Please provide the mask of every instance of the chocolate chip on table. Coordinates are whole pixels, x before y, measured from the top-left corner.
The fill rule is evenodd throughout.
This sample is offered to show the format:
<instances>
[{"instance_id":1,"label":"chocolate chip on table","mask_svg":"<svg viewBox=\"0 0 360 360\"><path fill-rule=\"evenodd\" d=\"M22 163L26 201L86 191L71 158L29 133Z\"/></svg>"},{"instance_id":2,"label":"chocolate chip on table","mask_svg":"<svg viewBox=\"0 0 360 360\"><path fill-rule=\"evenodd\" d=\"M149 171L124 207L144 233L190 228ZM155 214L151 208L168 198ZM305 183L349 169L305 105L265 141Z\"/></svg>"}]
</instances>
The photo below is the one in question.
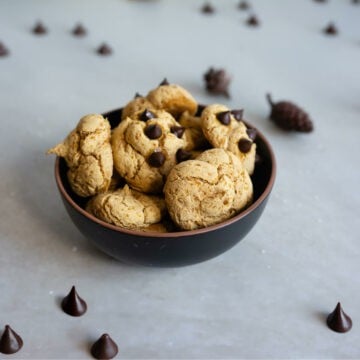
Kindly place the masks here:
<instances>
[{"instance_id":1,"label":"chocolate chip on table","mask_svg":"<svg viewBox=\"0 0 360 360\"><path fill-rule=\"evenodd\" d=\"M318 3L323 3L327 2L327 0L313 0Z\"/></svg>"},{"instance_id":2,"label":"chocolate chip on table","mask_svg":"<svg viewBox=\"0 0 360 360\"><path fill-rule=\"evenodd\" d=\"M1 41L0 43L0 57L4 57L8 55L9 55L9 51L6 47Z\"/></svg>"},{"instance_id":3,"label":"chocolate chip on table","mask_svg":"<svg viewBox=\"0 0 360 360\"><path fill-rule=\"evenodd\" d=\"M333 312L328 315L327 320L327 324L330 329L336 332L344 333L345 332L349 331L352 327L352 320L343 310L341 306L340 302L338 302Z\"/></svg>"},{"instance_id":4,"label":"chocolate chip on table","mask_svg":"<svg viewBox=\"0 0 360 360\"><path fill-rule=\"evenodd\" d=\"M172 126L170 130L171 130L171 133L175 134L178 138L182 138L183 134L184 134L185 128L181 126Z\"/></svg>"},{"instance_id":5,"label":"chocolate chip on table","mask_svg":"<svg viewBox=\"0 0 360 360\"><path fill-rule=\"evenodd\" d=\"M327 35L332 35L330 36L336 35L338 34L338 30L334 23L329 23L323 30L323 32Z\"/></svg>"},{"instance_id":6,"label":"chocolate chip on table","mask_svg":"<svg viewBox=\"0 0 360 360\"><path fill-rule=\"evenodd\" d=\"M78 23L74 28L72 31L72 33L74 36L81 37L86 35L87 33L87 31L85 27L80 23Z\"/></svg>"},{"instance_id":7,"label":"chocolate chip on table","mask_svg":"<svg viewBox=\"0 0 360 360\"><path fill-rule=\"evenodd\" d=\"M161 127L156 124L152 124L145 127L144 132L149 139L157 139L162 136L162 131Z\"/></svg>"},{"instance_id":8,"label":"chocolate chip on table","mask_svg":"<svg viewBox=\"0 0 360 360\"><path fill-rule=\"evenodd\" d=\"M114 358L118 353L118 347L117 345L108 334L104 334L92 345L91 350L91 355L96 359L105 359L105 360Z\"/></svg>"},{"instance_id":9,"label":"chocolate chip on table","mask_svg":"<svg viewBox=\"0 0 360 360\"><path fill-rule=\"evenodd\" d=\"M246 153L249 152L253 143L249 140L245 138L241 138L238 143L238 147L239 149L242 153Z\"/></svg>"},{"instance_id":10,"label":"chocolate chip on table","mask_svg":"<svg viewBox=\"0 0 360 360\"><path fill-rule=\"evenodd\" d=\"M250 8L250 4L246 1L240 1L238 5L238 8L241 10L246 10Z\"/></svg>"},{"instance_id":11,"label":"chocolate chip on table","mask_svg":"<svg viewBox=\"0 0 360 360\"><path fill-rule=\"evenodd\" d=\"M360 0L352 0L352 4L360 4Z\"/></svg>"},{"instance_id":12,"label":"chocolate chip on table","mask_svg":"<svg viewBox=\"0 0 360 360\"><path fill-rule=\"evenodd\" d=\"M204 75L204 78L206 89L209 93L216 95L223 95L228 98L230 97L229 95L228 88L231 81L231 79L224 69L219 69L217 70L211 67Z\"/></svg>"},{"instance_id":13,"label":"chocolate chip on table","mask_svg":"<svg viewBox=\"0 0 360 360\"><path fill-rule=\"evenodd\" d=\"M111 47L105 43L103 43L98 47L96 51L99 55L106 56L111 55L113 51Z\"/></svg>"},{"instance_id":14,"label":"chocolate chip on table","mask_svg":"<svg viewBox=\"0 0 360 360\"><path fill-rule=\"evenodd\" d=\"M190 159L192 155L191 152L187 151L183 149L178 149L176 153L176 159L178 163L185 161Z\"/></svg>"},{"instance_id":15,"label":"chocolate chip on table","mask_svg":"<svg viewBox=\"0 0 360 360\"><path fill-rule=\"evenodd\" d=\"M236 110L231 110L230 112L237 121L241 121L243 117L244 110L243 109L240 109Z\"/></svg>"},{"instance_id":16,"label":"chocolate chip on table","mask_svg":"<svg viewBox=\"0 0 360 360\"><path fill-rule=\"evenodd\" d=\"M141 115L140 116L140 120L145 121L147 121L148 120L156 117L155 114L150 111L151 110L145 109Z\"/></svg>"},{"instance_id":17,"label":"chocolate chip on table","mask_svg":"<svg viewBox=\"0 0 360 360\"><path fill-rule=\"evenodd\" d=\"M247 19L246 23L247 25L252 27L256 27L260 25L260 22L257 16L253 15L252 15Z\"/></svg>"},{"instance_id":18,"label":"chocolate chip on table","mask_svg":"<svg viewBox=\"0 0 360 360\"><path fill-rule=\"evenodd\" d=\"M201 104L198 104L197 110L195 114L196 117L200 117L202 113L206 106Z\"/></svg>"},{"instance_id":19,"label":"chocolate chip on table","mask_svg":"<svg viewBox=\"0 0 360 360\"><path fill-rule=\"evenodd\" d=\"M201 11L202 13L207 14L213 14L215 11L214 7L209 3L206 3L202 6Z\"/></svg>"},{"instance_id":20,"label":"chocolate chip on table","mask_svg":"<svg viewBox=\"0 0 360 360\"><path fill-rule=\"evenodd\" d=\"M68 314L69 315L76 317L83 315L87 310L87 305L85 301L80 297L76 291L75 286L72 286L72 287L69 293L62 301L61 306L64 312Z\"/></svg>"},{"instance_id":21,"label":"chocolate chip on table","mask_svg":"<svg viewBox=\"0 0 360 360\"><path fill-rule=\"evenodd\" d=\"M253 142L256 139L257 135L257 130L254 128L249 128L246 130L248 137L249 135L249 137Z\"/></svg>"},{"instance_id":22,"label":"chocolate chip on table","mask_svg":"<svg viewBox=\"0 0 360 360\"><path fill-rule=\"evenodd\" d=\"M160 151L155 151L149 156L148 161L149 165L155 167L160 167L164 164L165 160L165 158L164 154Z\"/></svg>"},{"instance_id":23,"label":"chocolate chip on table","mask_svg":"<svg viewBox=\"0 0 360 360\"><path fill-rule=\"evenodd\" d=\"M0 338L0 353L7 354L13 354L17 352L21 349L23 345L23 341L21 337L8 325L6 325L3 333Z\"/></svg>"},{"instance_id":24,"label":"chocolate chip on table","mask_svg":"<svg viewBox=\"0 0 360 360\"><path fill-rule=\"evenodd\" d=\"M164 78L163 80L159 85L159 86L163 86L170 85L167 79L168 78Z\"/></svg>"},{"instance_id":25,"label":"chocolate chip on table","mask_svg":"<svg viewBox=\"0 0 360 360\"><path fill-rule=\"evenodd\" d=\"M43 35L47 33L48 31L46 27L45 27L41 21L38 21L35 25L32 30L33 33L37 35Z\"/></svg>"},{"instance_id":26,"label":"chocolate chip on table","mask_svg":"<svg viewBox=\"0 0 360 360\"><path fill-rule=\"evenodd\" d=\"M288 101L282 101L275 103L273 102L270 94L267 94L267 99L271 107L271 112L269 117L276 125L285 130L290 131L290 130L307 133L313 131L314 126L312 121L307 113L302 109L293 103Z\"/></svg>"},{"instance_id":27,"label":"chocolate chip on table","mask_svg":"<svg viewBox=\"0 0 360 360\"><path fill-rule=\"evenodd\" d=\"M223 124L225 125L229 125L231 121L230 111L225 111L218 113L216 116L219 121Z\"/></svg>"}]
</instances>

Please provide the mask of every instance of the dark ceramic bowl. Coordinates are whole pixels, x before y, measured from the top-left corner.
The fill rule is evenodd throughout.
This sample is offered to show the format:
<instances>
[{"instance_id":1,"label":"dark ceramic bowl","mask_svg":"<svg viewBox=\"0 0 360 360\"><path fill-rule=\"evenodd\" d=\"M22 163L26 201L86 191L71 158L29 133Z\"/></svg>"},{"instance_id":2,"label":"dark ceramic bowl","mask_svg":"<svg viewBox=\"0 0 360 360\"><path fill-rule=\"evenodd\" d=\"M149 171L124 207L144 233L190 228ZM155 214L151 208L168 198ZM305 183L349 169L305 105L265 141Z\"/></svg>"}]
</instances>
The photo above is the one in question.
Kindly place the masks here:
<instances>
[{"instance_id":1,"label":"dark ceramic bowl","mask_svg":"<svg viewBox=\"0 0 360 360\"><path fill-rule=\"evenodd\" d=\"M101 250L107 254L123 262L150 266L167 267L183 266L198 263L210 259L226 251L243 239L255 224L263 212L274 183L276 170L275 158L270 145L263 135L259 131L256 139L257 149L260 159L257 163L252 178L254 189L254 202L248 208L237 215L219 224L196 230L162 233L128 230L103 222L84 210L85 200L79 197L71 190L66 176L67 166L63 158L56 158L55 173L56 182L66 209L71 219L84 236L90 240ZM121 109L104 114L114 128L121 117Z\"/></svg>"}]
</instances>

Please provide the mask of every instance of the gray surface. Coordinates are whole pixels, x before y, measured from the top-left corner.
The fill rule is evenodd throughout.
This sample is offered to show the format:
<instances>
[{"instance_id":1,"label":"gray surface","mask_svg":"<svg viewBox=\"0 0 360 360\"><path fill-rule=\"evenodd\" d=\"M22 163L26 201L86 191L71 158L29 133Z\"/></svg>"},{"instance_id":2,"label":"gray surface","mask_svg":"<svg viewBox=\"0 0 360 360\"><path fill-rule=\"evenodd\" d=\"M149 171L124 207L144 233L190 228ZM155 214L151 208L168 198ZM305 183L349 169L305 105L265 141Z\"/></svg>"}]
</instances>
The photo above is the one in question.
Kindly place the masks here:
<instances>
[{"instance_id":1,"label":"gray surface","mask_svg":"<svg viewBox=\"0 0 360 360\"><path fill-rule=\"evenodd\" d=\"M89 358L88 345L104 332L108 332L120 346L119 358L360 358L359 340L360 308L359 182L360 120L360 8L345 0L319 4L312 1L253 1L255 10L263 22L260 29L250 29L243 24L247 13L235 10L237 1L218 1L218 13L211 17L202 16L198 10L203 1L0 1L0 39L11 49L11 56L0 59L1 166L0 245L0 329L9 323L24 339L24 349L9 358ZM267 208L256 227L239 245L216 259L198 265L176 269L157 269L125 266L105 256L87 242L68 219L55 186L53 175L54 158L44 156L45 150L64 138L83 114L117 108L130 99L136 91L145 93L165 77L188 88L200 102L223 102L231 107L244 107L247 119L266 134L274 147L278 163L277 181ZM275 99L290 99L302 105L314 118L316 130L311 135L285 134L267 120L268 108L263 95L270 90ZM207 96L203 88L202 75L210 65L224 67L232 74L231 100ZM74 283L89 305L87 315L73 319L62 312L57 304ZM324 325L324 317L340 300L355 324L348 334L335 334ZM37 19L42 19L51 30L45 37L34 37L29 30ZM90 30L89 35L82 39L73 38L68 32L79 19ZM319 30L331 20L336 21L341 32L337 38L326 38ZM101 59L93 51L104 39L116 50L113 56Z\"/></svg>"}]
</instances>

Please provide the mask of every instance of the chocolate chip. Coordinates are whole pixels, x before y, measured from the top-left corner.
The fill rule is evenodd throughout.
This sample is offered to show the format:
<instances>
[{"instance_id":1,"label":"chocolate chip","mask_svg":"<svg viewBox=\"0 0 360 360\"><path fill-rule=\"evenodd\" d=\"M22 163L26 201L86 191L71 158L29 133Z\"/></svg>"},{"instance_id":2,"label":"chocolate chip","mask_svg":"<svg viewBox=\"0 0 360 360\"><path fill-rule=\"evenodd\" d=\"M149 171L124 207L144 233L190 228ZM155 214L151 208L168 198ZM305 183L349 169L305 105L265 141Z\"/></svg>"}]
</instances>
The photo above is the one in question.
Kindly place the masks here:
<instances>
[{"instance_id":1,"label":"chocolate chip","mask_svg":"<svg viewBox=\"0 0 360 360\"><path fill-rule=\"evenodd\" d=\"M246 1L240 1L239 5L238 3L238 8L242 10L246 10L250 8L250 6L248 2Z\"/></svg>"},{"instance_id":2,"label":"chocolate chip","mask_svg":"<svg viewBox=\"0 0 360 360\"><path fill-rule=\"evenodd\" d=\"M252 141L249 140L245 138L241 138L238 143L238 146L239 150L243 153L248 153L250 150L252 145Z\"/></svg>"},{"instance_id":3,"label":"chocolate chip","mask_svg":"<svg viewBox=\"0 0 360 360\"><path fill-rule=\"evenodd\" d=\"M76 317L83 315L86 311L87 309L87 305L85 301L78 295L74 286L73 285L69 293L62 301L61 306L64 312L68 314L69 315Z\"/></svg>"},{"instance_id":4,"label":"chocolate chip","mask_svg":"<svg viewBox=\"0 0 360 360\"><path fill-rule=\"evenodd\" d=\"M17 352L21 349L23 345L23 341L21 337L8 325L6 325L3 333L0 339L0 353L7 354L13 354Z\"/></svg>"},{"instance_id":5,"label":"chocolate chip","mask_svg":"<svg viewBox=\"0 0 360 360\"><path fill-rule=\"evenodd\" d=\"M217 70L211 67L204 75L206 90L210 93L215 94L213 95L218 95L218 94L226 96L227 98L231 97L229 95L228 88L231 81L231 79L228 75L224 69L219 69Z\"/></svg>"},{"instance_id":6,"label":"chocolate chip","mask_svg":"<svg viewBox=\"0 0 360 360\"><path fill-rule=\"evenodd\" d=\"M99 55L106 56L111 55L113 51L112 48L111 48L105 43L104 43L98 47L96 51Z\"/></svg>"},{"instance_id":7,"label":"chocolate chip","mask_svg":"<svg viewBox=\"0 0 360 360\"><path fill-rule=\"evenodd\" d=\"M181 138L183 136L185 129L184 127L180 126L172 126L170 130L174 134L179 138Z\"/></svg>"},{"instance_id":8,"label":"chocolate chip","mask_svg":"<svg viewBox=\"0 0 360 360\"><path fill-rule=\"evenodd\" d=\"M157 139L162 136L162 131L161 127L156 124L150 124L152 125L148 125L145 129L144 132L149 139Z\"/></svg>"},{"instance_id":9,"label":"chocolate chip","mask_svg":"<svg viewBox=\"0 0 360 360\"><path fill-rule=\"evenodd\" d=\"M140 97L144 97L142 95L137 92L136 91L134 98L135 99Z\"/></svg>"},{"instance_id":10,"label":"chocolate chip","mask_svg":"<svg viewBox=\"0 0 360 360\"><path fill-rule=\"evenodd\" d=\"M39 22L36 23L32 30L33 33L38 35L42 35L47 33L48 31L46 27L42 24L43 23L39 21Z\"/></svg>"},{"instance_id":11,"label":"chocolate chip","mask_svg":"<svg viewBox=\"0 0 360 360\"><path fill-rule=\"evenodd\" d=\"M202 113L206 106L201 104L198 104L197 110L195 114L196 117L200 117Z\"/></svg>"},{"instance_id":12,"label":"chocolate chip","mask_svg":"<svg viewBox=\"0 0 360 360\"><path fill-rule=\"evenodd\" d=\"M6 48L4 44L0 42L0 57L7 56L9 54L9 50Z\"/></svg>"},{"instance_id":13,"label":"chocolate chip","mask_svg":"<svg viewBox=\"0 0 360 360\"><path fill-rule=\"evenodd\" d=\"M257 130L254 128L249 128L246 130L248 137L249 135L249 137L253 142L256 139L257 135Z\"/></svg>"},{"instance_id":14,"label":"chocolate chip","mask_svg":"<svg viewBox=\"0 0 360 360\"><path fill-rule=\"evenodd\" d=\"M83 25L79 23L79 24L76 25L72 31L72 34L75 36L81 37L86 35L87 34L87 30L86 29Z\"/></svg>"},{"instance_id":15,"label":"chocolate chip","mask_svg":"<svg viewBox=\"0 0 360 360\"><path fill-rule=\"evenodd\" d=\"M96 359L105 359L105 360L114 358L117 355L118 351L118 347L117 345L108 334L104 334L92 345L91 350L91 355Z\"/></svg>"},{"instance_id":16,"label":"chocolate chip","mask_svg":"<svg viewBox=\"0 0 360 360\"><path fill-rule=\"evenodd\" d=\"M168 78L164 78L164 80L158 85L161 86L170 85L167 79Z\"/></svg>"},{"instance_id":17,"label":"chocolate chip","mask_svg":"<svg viewBox=\"0 0 360 360\"><path fill-rule=\"evenodd\" d=\"M244 110L242 109L238 109L240 110L231 110L231 113L233 116L237 121L241 121L243 117L243 114Z\"/></svg>"},{"instance_id":18,"label":"chocolate chip","mask_svg":"<svg viewBox=\"0 0 360 360\"><path fill-rule=\"evenodd\" d=\"M325 34L333 36L333 35L337 35L338 34L338 30L334 23L329 23L329 24L323 31Z\"/></svg>"},{"instance_id":19,"label":"chocolate chip","mask_svg":"<svg viewBox=\"0 0 360 360\"><path fill-rule=\"evenodd\" d=\"M252 15L247 19L246 24L249 26L256 27L260 25L259 19L254 15Z\"/></svg>"},{"instance_id":20,"label":"chocolate chip","mask_svg":"<svg viewBox=\"0 0 360 360\"><path fill-rule=\"evenodd\" d=\"M140 116L140 120L145 121L147 121L148 120L156 117L154 113L153 113L149 110L145 109L141 115Z\"/></svg>"},{"instance_id":21,"label":"chocolate chip","mask_svg":"<svg viewBox=\"0 0 360 360\"><path fill-rule=\"evenodd\" d=\"M214 7L209 3L205 3L202 7L201 9L202 13L207 14L213 14L215 11Z\"/></svg>"},{"instance_id":22,"label":"chocolate chip","mask_svg":"<svg viewBox=\"0 0 360 360\"><path fill-rule=\"evenodd\" d=\"M352 0L352 4L360 4L360 0Z\"/></svg>"},{"instance_id":23,"label":"chocolate chip","mask_svg":"<svg viewBox=\"0 0 360 360\"><path fill-rule=\"evenodd\" d=\"M185 161L190 159L192 155L191 152L187 151L183 149L178 149L176 153L176 159L178 163Z\"/></svg>"},{"instance_id":24,"label":"chocolate chip","mask_svg":"<svg viewBox=\"0 0 360 360\"><path fill-rule=\"evenodd\" d=\"M318 3L323 3L327 2L327 0L313 0Z\"/></svg>"},{"instance_id":25,"label":"chocolate chip","mask_svg":"<svg viewBox=\"0 0 360 360\"><path fill-rule=\"evenodd\" d=\"M155 167L160 167L164 164L165 160L165 158L164 154L160 151L155 151L149 156L148 161L149 165Z\"/></svg>"},{"instance_id":26,"label":"chocolate chip","mask_svg":"<svg viewBox=\"0 0 360 360\"><path fill-rule=\"evenodd\" d=\"M327 324L330 329L337 332L343 333L349 331L352 327L352 321L350 317L344 312L341 306L340 302L339 301L336 307L333 312L328 315L327 320Z\"/></svg>"},{"instance_id":27,"label":"chocolate chip","mask_svg":"<svg viewBox=\"0 0 360 360\"><path fill-rule=\"evenodd\" d=\"M219 121L223 124L225 125L229 125L231 121L230 111L225 111L218 113L216 116Z\"/></svg>"}]
</instances>

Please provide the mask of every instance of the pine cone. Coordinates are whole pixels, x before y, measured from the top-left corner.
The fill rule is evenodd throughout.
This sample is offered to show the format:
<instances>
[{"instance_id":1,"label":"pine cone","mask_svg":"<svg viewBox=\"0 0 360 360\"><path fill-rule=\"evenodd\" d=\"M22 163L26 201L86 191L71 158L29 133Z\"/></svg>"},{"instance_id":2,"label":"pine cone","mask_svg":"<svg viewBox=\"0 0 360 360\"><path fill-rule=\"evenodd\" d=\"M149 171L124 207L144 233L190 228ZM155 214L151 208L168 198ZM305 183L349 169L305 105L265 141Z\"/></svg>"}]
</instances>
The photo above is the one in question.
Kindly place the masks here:
<instances>
[{"instance_id":1,"label":"pine cone","mask_svg":"<svg viewBox=\"0 0 360 360\"><path fill-rule=\"evenodd\" d=\"M267 94L267 99L271 107L270 119L274 121L279 127L285 130L291 131L292 130L300 132L311 132L313 129L313 123L306 112L296 105L288 101L282 101L275 103L272 100L270 94Z\"/></svg>"}]
</instances>

